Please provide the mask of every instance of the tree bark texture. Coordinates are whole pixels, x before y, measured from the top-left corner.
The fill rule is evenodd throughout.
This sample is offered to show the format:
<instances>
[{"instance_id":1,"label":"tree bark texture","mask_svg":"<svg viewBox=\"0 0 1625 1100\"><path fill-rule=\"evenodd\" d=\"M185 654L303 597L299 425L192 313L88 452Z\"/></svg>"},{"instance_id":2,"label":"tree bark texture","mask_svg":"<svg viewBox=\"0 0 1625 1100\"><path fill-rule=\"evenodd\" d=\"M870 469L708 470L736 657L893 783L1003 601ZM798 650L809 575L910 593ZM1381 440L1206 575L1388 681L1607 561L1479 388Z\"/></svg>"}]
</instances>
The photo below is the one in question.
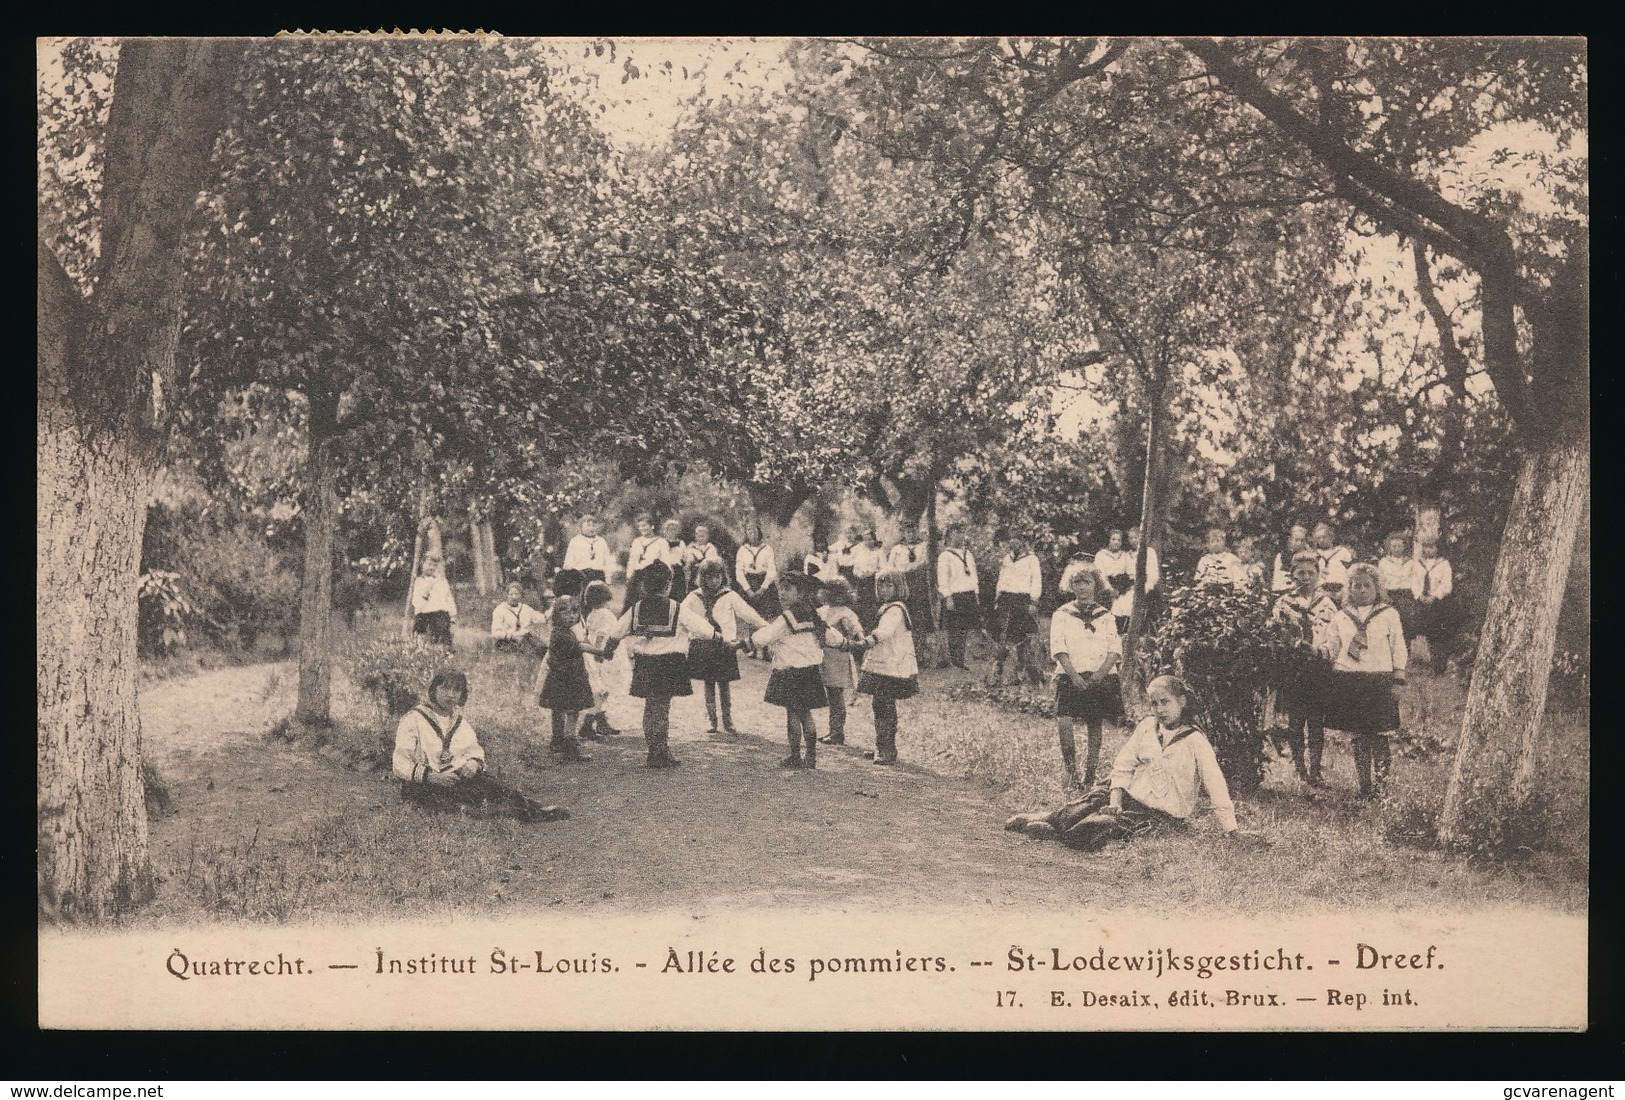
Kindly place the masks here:
<instances>
[{"instance_id":1,"label":"tree bark texture","mask_svg":"<svg viewBox=\"0 0 1625 1100\"><path fill-rule=\"evenodd\" d=\"M1127 637L1123 639L1124 657L1121 681L1125 713L1136 714L1143 709L1146 680L1141 656L1148 609L1146 587L1148 550L1155 546L1159 555L1168 486L1167 423L1169 416L1166 406L1167 382L1162 379L1147 386L1148 405L1145 470L1139 524L1141 531L1140 545L1137 552L1133 604Z\"/></svg>"},{"instance_id":2,"label":"tree bark texture","mask_svg":"<svg viewBox=\"0 0 1625 1100\"><path fill-rule=\"evenodd\" d=\"M1527 453L1522 464L1491 584L1489 600L1440 823L1440 839L1448 844L1458 835L1473 798L1487 787L1511 787L1511 803L1525 802L1534 788L1536 757L1559 618L1576 539L1589 492L1589 441L1583 433L1552 447Z\"/></svg>"},{"instance_id":3,"label":"tree bark texture","mask_svg":"<svg viewBox=\"0 0 1625 1100\"><path fill-rule=\"evenodd\" d=\"M327 726L331 723L332 638L331 633L332 567L337 534L338 506L335 484L336 478L331 445L313 435L307 466L308 499L305 514L305 560L301 594L296 720L307 725Z\"/></svg>"},{"instance_id":4,"label":"tree bark texture","mask_svg":"<svg viewBox=\"0 0 1625 1100\"><path fill-rule=\"evenodd\" d=\"M47 241L37 241L37 724L38 906L47 919L102 919L149 899L152 891L136 683L137 582L146 497L166 425L164 386L171 380L184 291L183 240L223 120L232 59L242 47L219 40L145 39L122 44L106 131L99 232L101 250L95 288L88 298L69 280Z\"/></svg>"}]
</instances>

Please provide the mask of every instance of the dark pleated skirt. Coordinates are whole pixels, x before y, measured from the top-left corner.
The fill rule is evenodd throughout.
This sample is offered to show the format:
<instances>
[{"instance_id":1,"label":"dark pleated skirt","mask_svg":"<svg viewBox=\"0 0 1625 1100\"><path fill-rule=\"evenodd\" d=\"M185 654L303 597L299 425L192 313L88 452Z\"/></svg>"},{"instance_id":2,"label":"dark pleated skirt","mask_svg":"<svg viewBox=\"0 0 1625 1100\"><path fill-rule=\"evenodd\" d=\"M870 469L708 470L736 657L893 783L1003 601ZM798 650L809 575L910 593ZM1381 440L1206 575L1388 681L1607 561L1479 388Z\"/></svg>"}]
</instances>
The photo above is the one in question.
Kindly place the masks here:
<instances>
[{"instance_id":1,"label":"dark pleated skirt","mask_svg":"<svg viewBox=\"0 0 1625 1100\"><path fill-rule=\"evenodd\" d=\"M918 695L918 676L900 677L863 671L860 675L857 690L861 693L884 699L905 699Z\"/></svg>"},{"instance_id":2,"label":"dark pleated skirt","mask_svg":"<svg viewBox=\"0 0 1625 1100\"><path fill-rule=\"evenodd\" d=\"M1400 723L1398 705L1391 674L1332 670L1328 675L1324 701L1324 723L1327 728L1353 733L1374 733L1396 731Z\"/></svg>"},{"instance_id":3,"label":"dark pleated skirt","mask_svg":"<svg viewBox=\"0 0 1625 1100\"><path fill-rule=\"evenodd\" d=\"M709 639L697 639L690 642L688 657L688 674L690 679L714 683L733 682L741 679L736 650L730 644Z\"/></svg>"},{"instance_id":4,"label":"dark pleated skirt","mask_svg":"<svg viewBox=\"0 0 1625 1100\"><path fill-rule=\"evenodd\" d=\"M596 701L590 685L584 659L578 651L574 659L550 663L539 697L539 706L560 711L578 711L591 709Z\"/></svg>"},{"instance_id":5,"label":"dark pleated skirt","mask_svg":"<svg viewBox=\"0 0 1625 1100\"><path fill-rule=\"evenodd\" d=\"M771 673L764 698L766 703L791 710L802 711L828 708L828 698L822 676L822 663L802 668L788 668L774 669Z\"/></svg>"},{"instance_id":6,"label":"dark pleated skirt","mask_svg":"<svg viewBox=\"0 0 1625 1100\"><path fill-rule=\"evenodd\" d=\"M1090 722L1123 717L1120 677L1113 673L1089 683L1081 690L1075 687L1068 676L1058 674L1056 680L1055 716Z\"/></svg>"},{"instance_id":7,"label":"dark pleated skirt","mask_svg":"<svg viewBox=\"0 0 1625 1100\"><path fill-rule=\"evenodd\" d=\"M653 655L634 655L633 660L633 672L629 693L633 697L646 699L693 695L693 691L688 673L688 657L683 652Z\"/></svg>"}]
</instances>

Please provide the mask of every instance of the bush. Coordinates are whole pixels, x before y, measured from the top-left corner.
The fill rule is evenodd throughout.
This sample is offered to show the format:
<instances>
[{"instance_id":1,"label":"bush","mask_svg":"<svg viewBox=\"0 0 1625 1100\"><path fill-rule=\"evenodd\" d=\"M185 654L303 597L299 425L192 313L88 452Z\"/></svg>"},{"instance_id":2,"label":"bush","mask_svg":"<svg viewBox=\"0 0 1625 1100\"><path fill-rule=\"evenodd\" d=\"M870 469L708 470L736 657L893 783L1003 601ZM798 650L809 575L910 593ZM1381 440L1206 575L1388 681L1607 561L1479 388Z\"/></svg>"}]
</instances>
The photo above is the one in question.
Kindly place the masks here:
<instances>
[{"instance_id":1,"label":"bush","mask_svg":"<svg viewBox=\"0 0 1625 1100\"><path fill-rule=\"evenodd\" d=\"M401 717L425 695L429 683L440 668L449 662L450 653L441 647L428 644L417 635L407 639L391 638L374 639L354 646L347 652L343 662L350 679L371 698L379 710L381 717L392 721Z\"/></svg>"},{"instance_id":2,"label":"bush","mask_svg":"<svg viewBox=\"0 0 1625 1100\"><path fill-rule=\"evenodd\" d=\"M1183 678L1193 692L1191 719L1212 739L1218 759L1231 788L1244 795L1256 789L1262 781L1265 764L1263 720L1263 704L1267 690L1295 664L1312 656L1295 626L1272 619L1270 596L1261 592L1216 586L1201 588L1177 588L1167 597L1168 612L1148 641L1149 671L1173 672Z\"/></svg>"}]
</instances>

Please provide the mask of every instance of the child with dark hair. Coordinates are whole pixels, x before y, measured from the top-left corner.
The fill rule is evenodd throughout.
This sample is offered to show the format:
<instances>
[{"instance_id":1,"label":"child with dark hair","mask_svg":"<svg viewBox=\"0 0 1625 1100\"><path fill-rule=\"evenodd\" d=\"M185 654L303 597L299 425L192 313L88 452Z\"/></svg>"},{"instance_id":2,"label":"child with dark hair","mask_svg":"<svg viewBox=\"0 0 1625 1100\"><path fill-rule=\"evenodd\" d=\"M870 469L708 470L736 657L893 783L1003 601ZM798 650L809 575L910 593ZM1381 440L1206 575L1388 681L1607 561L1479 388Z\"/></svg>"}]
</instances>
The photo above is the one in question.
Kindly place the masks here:
<instances>
[{"instance_id":1,"label":"child with dark hair","mask_svg":"<svg viewBox=\"0 0 1625 1100\"><path fill-rule=\"evenodd\" d=\"M967 670L965 651L968 633L980 627L979 596L980 581L975 559L968 547L963 524L952 524L945 532L946 547L937 557L937 585L941 606L941 627L947 638L947 659L939 664L939 668L954 667Z\"/></svg>"},{"instance_id":2,"label":"child with dark hair","mask_svg":"<svg viewBox=\"0 0 1625 1100\"><path fill-rule=\"evenodd\" d=\"M1312 787L1323 787L1324 722L1323 701L1330 669L1322 653L1327 650L1330 624L1338 611L1335 600L1319 590L1319 557L1311 550L1300 551L1292 558L1290 575L1294 588L1277 599L1272 613L1274 618L1295 628L1301 647L1288 652L1275 672L1278 707L1285 713L1287 743L1297 776Z\"/></svg>"},{"instance_id":3,"label":"child with dark hair","mask_svg":"<svg viewBox=\"0 0 1625 1100\"><path fill-rule=\"evenodd\" d=\"M484 815L508 814L526 822L562 820L570 815L556 806L545 806L496 781L486 773L485 754L474 729L462 714L470 693L467 678L461 671L443 668L430 682L427 701L414 707L399 721L391 767L400 784L402 800L436 812L471 812Z\"/></svg>"},{"instance_id":4,"label":"child with dark hair","mask_svg":"<svg viewBox=\"0 0 1625 1100\"><path fill-rule=\"evenodd\" d=\"M613 638L617 617L609 608L612 597L611 589L605 582L595 581L587 586L582 598L583 621L588 653L587 664L588 680L594 696L594 705L584 713L577 735L581 739L598 740L621 732L609 725L605 709L613 677L616 644Z\"/></svg>"},{"instance_id":5,"label":"child with dark hair","mask_svg":"<svg viewBox=\"0 0 1625 1100\"><path fill-rule=\"evenodd\" d=\"M675 697L693 695L687 662L691 638L698 637L722 641L721 633L702 616L684 609L668 596L673 574L665 562L655 562L643 570L639 598L618 620L614 633L615 639L628 638L626 649L634 661L630 695L644 700L643 730L647 747L646 766L657 769L674 767L680 763L669 751L669 727L671 700Z\"/></svg>"},{"instance_id":6,"label":"child with dark hair","mask_svg":"<svg viewBox=\"0 0 1625 1100\"><path fill-rule=\"evenodd\" d=\"M1205 791L1225 836L1238 837L1238 829L1227 785L1210 742L1186 717L1190 699L1189 689L1180 678L1164 675L1153 680L1146 691L1152 714L1141 721L1115 757L1109 783L1052 812L1018 814L1006 821L1006 829L1035 839L1056 838L1071 847L1095 852L1114 839L1129 839L1169 828L1182 829L1196 808L1198 795Z\"/></svg>"},{"instance_id":7,"label":"child with dark hair","mask_svg":"<svg viewBox=\"0 0 1625 1100\"><path fill-rule=\"evenodd\" d=\"M581 749L575 730L576 717L581 712L589 710L596 704L586 665L587 655L598 656L603 650L587 645L579 604L574 596L561 596L554 603L547 667L538 698L539 705L551 710L551 727L550 750L565 762L584 762L590 759Z\"/></svg>"},{"instance_id":8,"label":"child with dark hair","mask_svg":"<svg viewBox=\"0 0 1625 1100\"><path fill-rule=\"evenodd\" d=\"M1074 599L1060 608L1051 616L1050 649L1056 672L1055 714L1066 784L1087 789L1094 785L1105 719L1121 717L1120 678L1116 671L1121 662L1121 642L1110 607L1103 605L1112 598L1112 590L1091 563L1074 571L1070 580ZM1087 739L1083 774L1080 778L1073 729L1075 720L1085 723Z\"/></svg>"},{"instance_id":9,"label":"child with dark hair","mask_svg":"<svg viewBox=\"0 0 1625 1100\"><path fill-rule=\"evenodd\" d=\"M752 639L754 645L771 647L772 667L764 702L785 708L789 755L780 765L787 768L816 768L817 731L811 712L828 707L828 698L822 677L823 649L829 633L812 602L818 582L804 574L789 574L780 579L785 609L775 620L756 632Z\"/></svg>"},{"instance_id":10,"label":"child with dark hair","mask_svg":"<svg viewBox=\"0 0 1625 1100\"><path fill-rule=\"evenodd\" d=\"M688 653L688 676L703 683L710 736L738 737L732 718L730 684L740 679L737 651L746 629L754 630L765 626L766 622L741 595L728 587L726 569L720 560L705 560L698 568L698 586L684 598L681 609L685 615L702 618L717 635L716 639L696 635L690 642Z\"/></svg>"}]
</instances>

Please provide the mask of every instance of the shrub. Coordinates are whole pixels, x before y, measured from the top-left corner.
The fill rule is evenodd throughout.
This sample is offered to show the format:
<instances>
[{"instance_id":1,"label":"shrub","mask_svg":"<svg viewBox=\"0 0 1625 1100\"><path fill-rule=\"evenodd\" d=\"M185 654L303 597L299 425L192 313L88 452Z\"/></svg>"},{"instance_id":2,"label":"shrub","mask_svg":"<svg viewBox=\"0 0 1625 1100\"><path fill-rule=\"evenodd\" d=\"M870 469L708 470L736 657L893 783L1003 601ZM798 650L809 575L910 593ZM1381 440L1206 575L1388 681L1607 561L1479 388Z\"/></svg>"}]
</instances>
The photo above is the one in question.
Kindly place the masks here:
<instances>
[{"instance_id":1,"label":"shrub","mask_svg":"<svg viewBox=\"0 0 1625 1100\"><path fill-rule=\"evenodd\" d=\"M379 638L355 645L345 654L344 665L352 681L369 695L379 710L381 718L393 720L402 716L424 696L429 682L451 656L445 649L427 643L414 634L409 639Z\"/></svg>"},{"instance_id":2,"label":"shrub","mask_svg":"<svg viewBox=\"0 0 1625 1100\"><path fill-rule=\"evenodd\" d=\"M1192 690L1193 721L1210 737L1227 780L1237 792L1245 794L1259 787L1265 767L1263 705L1267 689L1295 664L1312 656L1295 626L1272 619L1270 596L1253 590L1235 590L1227 585L1202 588L1177 588L1167 597L1168 612L1148 641L1149 672L1172 672L1182 677Z\"/></svg>"}]
</instances>

